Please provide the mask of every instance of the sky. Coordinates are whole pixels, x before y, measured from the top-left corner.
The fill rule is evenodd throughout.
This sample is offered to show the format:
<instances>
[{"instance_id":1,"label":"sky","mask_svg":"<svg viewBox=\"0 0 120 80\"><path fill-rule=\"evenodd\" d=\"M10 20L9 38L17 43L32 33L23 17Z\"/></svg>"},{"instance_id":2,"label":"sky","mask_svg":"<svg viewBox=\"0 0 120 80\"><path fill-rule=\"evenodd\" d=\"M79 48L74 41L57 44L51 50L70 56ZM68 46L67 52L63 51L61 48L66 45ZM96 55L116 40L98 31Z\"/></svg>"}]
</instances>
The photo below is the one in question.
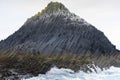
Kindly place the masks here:
<instances>
[{"instance_id":1,"label":"sky","mask_svg":"<svg viewBox=\"0 0 120 80\"><path fill-rule=\"evenodd\" d=\"M16 31L24 24L27 19L39 12L46 7L49 2L53 1L57 1L62 3L72 12L84 19L89 23L93 25L98 29L102 31L113 44L117 46L115 47L118 49L120 49L120 36L119 38L120 32L120 0L0 0L0 40L6 39L8 36L12 34Z\"/></svg>"}]
</instances>

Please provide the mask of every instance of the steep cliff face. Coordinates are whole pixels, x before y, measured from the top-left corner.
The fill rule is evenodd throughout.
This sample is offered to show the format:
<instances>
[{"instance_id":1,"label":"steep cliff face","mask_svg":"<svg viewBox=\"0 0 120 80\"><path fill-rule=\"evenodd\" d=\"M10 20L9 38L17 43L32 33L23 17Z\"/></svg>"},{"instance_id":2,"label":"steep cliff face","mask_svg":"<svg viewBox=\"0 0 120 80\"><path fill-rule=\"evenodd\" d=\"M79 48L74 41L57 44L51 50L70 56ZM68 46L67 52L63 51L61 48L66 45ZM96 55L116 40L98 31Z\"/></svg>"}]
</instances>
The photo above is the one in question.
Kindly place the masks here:
<instances>
[{"instance_id":1,"label":"steep cliff face","mask_svg":"<svg viewBox=\"0 0 120 80\"><path fill-rule=\"evenodd\" d=\"M50 2L47 7L43 10L34 16L28 19L22 27L17 31L6 39L0 42L0 51L2 52L11 51L18 52L22 52L27 53L25 52L40 53L74 53L78 54L87 52L96 53L111 53L116 51L115 46L111 44L111 43L104 34L104 33L98 30L92 25L88 23L83 19L73 13L70 12L63 4L56 2Z\"/></svg>"}]
</instances>

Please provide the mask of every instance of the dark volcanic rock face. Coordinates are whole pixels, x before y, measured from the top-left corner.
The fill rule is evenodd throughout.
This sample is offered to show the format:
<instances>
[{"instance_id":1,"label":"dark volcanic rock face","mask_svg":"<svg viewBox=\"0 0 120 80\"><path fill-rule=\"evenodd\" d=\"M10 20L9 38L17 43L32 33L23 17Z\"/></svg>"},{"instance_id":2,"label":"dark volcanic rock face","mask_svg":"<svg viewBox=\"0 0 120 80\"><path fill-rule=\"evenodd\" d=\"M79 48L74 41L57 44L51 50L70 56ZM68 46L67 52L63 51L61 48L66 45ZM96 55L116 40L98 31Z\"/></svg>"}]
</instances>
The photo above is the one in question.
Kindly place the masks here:
<instances>
[{"instance_id":1,"label":"dark volcanic rock face","mask_svg":"<svg viewBox=\"0 0 120 80\"><path fill-rule=\"evenodd\" d=\"M55 2L51 2L42 12L40 12L26 21L26 23L17 31L6 39L0 42L0 51L3 52L10 51L21 52L44 53L65 53L63 52L70 53L74 53L78 54L86 52L99 53L111 53L116 51L115 46L110 43L110 42L102 32L98 30L93 26L85 21L85 20L70 12L69 11L65 6L60 3Z\"/></svg>"}]
</instances>

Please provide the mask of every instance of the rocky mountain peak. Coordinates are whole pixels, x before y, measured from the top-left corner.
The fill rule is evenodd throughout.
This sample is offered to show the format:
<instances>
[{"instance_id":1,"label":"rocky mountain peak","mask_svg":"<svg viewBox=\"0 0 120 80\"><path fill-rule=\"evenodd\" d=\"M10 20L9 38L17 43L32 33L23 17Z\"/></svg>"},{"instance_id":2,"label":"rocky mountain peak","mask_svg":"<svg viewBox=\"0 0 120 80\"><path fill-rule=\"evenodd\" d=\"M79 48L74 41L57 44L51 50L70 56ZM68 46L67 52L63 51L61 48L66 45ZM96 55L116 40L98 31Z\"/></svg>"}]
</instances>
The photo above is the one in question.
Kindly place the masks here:
<instances>
[{"instance_id":1,"label":"rocky mountain peak","mask_svg":"<svg viewBox=\"0 0 120 80\"><path fill-rule=\"evenodd\" d=\"M94 26L88 23L83 19L73 13L70 12L63 4L56 2L50 2L47 7L40 12L34 16L28 19L24 25L17 31L6 39L0 42L0 52L4 52L8 51L13 52L32 53L74 53L78 54L90 52L99 54L100 53L111 53L116 51L116 49L114 45L110 42L104 34L104 33L95 28Z\"/></svg>"},{"instance_id":2,"label":"rocky mountain peak","mask_svg":"<svg viewBox=\"0 0 120 80\"><path fill-rule=\"evenodd\" d=\"M50 23L52 21L53 17L56 18L60 17L66 21L68 20L72 21L71 24L78 24L82 25L80 24L87 25L91 25L88 23L82 18L69 11L62 3L56 2L51 2L46 6L48 7L46 7L40 12L39 12L27 21L27 23L30 22L31 24L31 20L33 22L34 20L36 24L36 21L45 20L46 23Z\"/></svg>"},{"instance_id":3,"label":"rocky mountain peak","mask_svg":"<svg viewBox=\"0 0 120 80\"><path fill-rule=\"evenodd\" d=\"M68 10L62 3L56 2L50 2L46 8L46 10L52 12L60 10L64 10L68 11Z\"/></svg>"},{"instance_id":4,"label":"rocky mountain peak","mask_svg":"<svg viewBox=\"0 0 120 80\"><path fill-rule=\"evenodd\" d=\"M40 13L39 11L38 15L47 14L53 14L57 12L62 12L62 11L66 12L70 11L61 3L57 2L51 2L47 5L48 6L44 8L46 9L43 9Z\"/></svg>"}]
</instances>

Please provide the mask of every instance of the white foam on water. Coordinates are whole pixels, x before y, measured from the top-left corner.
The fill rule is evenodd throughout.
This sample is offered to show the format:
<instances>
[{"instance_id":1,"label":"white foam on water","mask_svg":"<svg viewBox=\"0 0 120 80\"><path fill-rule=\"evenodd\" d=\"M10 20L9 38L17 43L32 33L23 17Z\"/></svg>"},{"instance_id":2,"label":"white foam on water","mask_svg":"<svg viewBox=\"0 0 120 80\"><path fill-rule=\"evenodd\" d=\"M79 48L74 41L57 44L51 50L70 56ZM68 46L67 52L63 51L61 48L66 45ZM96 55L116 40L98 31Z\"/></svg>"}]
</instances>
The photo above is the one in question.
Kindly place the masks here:
<instances>
[{"instance_id":1,"label":"white foam on water","mask_svg":"<svg viewBox=\"0 0 120 80\"><path fill-rule=\"evenodd\" d=\"M103 72L102 70L99 69L101 68L96 67L97 72L93 71L91 74L90 72L86 73L82 71L75 72L69 69L65 69L63 68L59 69L56 67L54 67L49 71L45 74L44 75L42 74L38 75L40 76L30 78L28 79L22 79L25 80L120 80L120 68L116 67L112 67L114 66L110 67L110 68L106 70L104 68Z\"/></svg>"}]
</instances>

